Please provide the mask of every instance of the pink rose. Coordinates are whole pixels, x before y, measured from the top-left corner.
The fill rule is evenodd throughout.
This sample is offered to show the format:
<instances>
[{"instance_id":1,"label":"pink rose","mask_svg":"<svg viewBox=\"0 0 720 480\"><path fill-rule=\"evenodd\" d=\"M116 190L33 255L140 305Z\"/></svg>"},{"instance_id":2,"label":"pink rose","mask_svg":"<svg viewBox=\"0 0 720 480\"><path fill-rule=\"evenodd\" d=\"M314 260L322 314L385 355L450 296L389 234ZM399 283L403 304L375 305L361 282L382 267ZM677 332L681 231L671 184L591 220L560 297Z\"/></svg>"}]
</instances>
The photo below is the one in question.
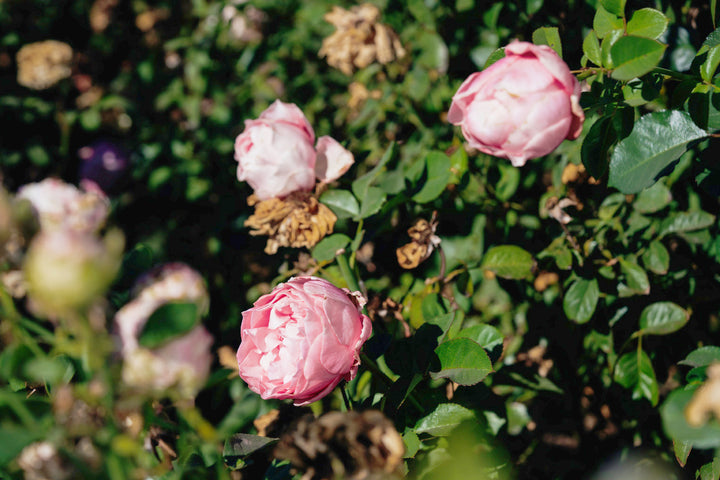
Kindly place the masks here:
<instances>
[{"instance_id":1,"label":"pink rose","mask_svg":"<svg viewBox=\"0 0 720 480\"><path fill-rule=\"evenodd\" d=\"M285 196L296 191L309 191L314 187L316 178L327 183L334 180L344 173L354 161L352 154L330 137L322 137L318 140L317 151L314 146L315 134L304 114L297 106L276 100L257 120L245 120L245 130L235 139L235 158L238 162L237 180L249 182L259 200Z\"/></svg>"},{"instance_id":2,"label":"pink rose","mask_svg":"<svg viewBox=\"0 0 720 480\"><path fill-rule=\"evenodd\" d=\"M495 156L510 159L514 166L523 166L528 159L542 156L551 152L565 139L575 139L581 134L584 114L579 104L580 86L560 57L549 46L537 46L530 43L516 41L504 48L506 56L483 71L475 73L466 79L454 96L448 115L448 122L461 126L463 134L472 147Z\"/></svg>"},{"instance_id":3,"label":"pink rose","mask_svg":"<svg viewBox=\"0 0 720 480\"><path fill-rule=\"evenodd\" d=\"M326 280L309 276L294 278L283 284L278 285L273 291L257 300L252 308L244 312L241 328L241 344L237 353L240 375L248 384L251 389L266 399L293 399L296 406L309 404L329 394L342 379L349 381L356 375L359 363L359 351L370 335L372 329L370 319L360 311L365 300L358 293L336 287Z\"/></svg>"},{"instance_id":4,"label":"pink rose","mask_svg":"<svg viewBox=\"0 0 720 480\"><path fill-rule=\"evenodd\" d=\"M158 308L169 302L191 302L196 304L198 316L205 316L209 307L209 296L202 278L199 273L182 263L170 263L155 268L139 279L133 290L134 298L116 313L114 320L123 360L122 378L125 384L138 389L153 392L160 392L173 388L181 397L192 398L204 384L209 374L213 358L210 349L214 339L202 325L198 325L188 332L156 348L148 349L139 344L139 337L147 321Z\"/></svg>"}]
</instances>

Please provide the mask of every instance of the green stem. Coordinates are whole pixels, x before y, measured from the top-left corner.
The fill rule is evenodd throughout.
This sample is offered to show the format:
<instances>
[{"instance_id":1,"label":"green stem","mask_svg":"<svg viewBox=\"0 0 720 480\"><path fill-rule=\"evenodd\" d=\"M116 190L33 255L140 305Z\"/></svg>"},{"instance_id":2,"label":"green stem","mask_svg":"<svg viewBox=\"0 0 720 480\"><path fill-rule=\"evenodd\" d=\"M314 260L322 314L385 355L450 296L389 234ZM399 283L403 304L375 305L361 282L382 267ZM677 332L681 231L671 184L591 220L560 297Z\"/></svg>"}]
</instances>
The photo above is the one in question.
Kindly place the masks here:
<instances>
[{"instance_id":1,"label":"green stem","mask_svg":"<svg viewBox=\"0 0 720 480\"><path fill-rule=\"evenodd\" d=\"M351 411L353 410L352 403L351 403L347 394L345 381L344 383L344 381L340 384L340 388L344 404L345 404L346 411Z\"/></svg>"},{"instance_id":2,"label":"green stem","mask_svg":"<svg viewBox=\"0 0 720 480\"><path fill-rule=\"evenodd\" d=\"M349 265L345 252L336 256L336 260L345 281L348 287L352 291L357 292L361 291L359 284L354 274Z\"/></svg>"}]
</instances>

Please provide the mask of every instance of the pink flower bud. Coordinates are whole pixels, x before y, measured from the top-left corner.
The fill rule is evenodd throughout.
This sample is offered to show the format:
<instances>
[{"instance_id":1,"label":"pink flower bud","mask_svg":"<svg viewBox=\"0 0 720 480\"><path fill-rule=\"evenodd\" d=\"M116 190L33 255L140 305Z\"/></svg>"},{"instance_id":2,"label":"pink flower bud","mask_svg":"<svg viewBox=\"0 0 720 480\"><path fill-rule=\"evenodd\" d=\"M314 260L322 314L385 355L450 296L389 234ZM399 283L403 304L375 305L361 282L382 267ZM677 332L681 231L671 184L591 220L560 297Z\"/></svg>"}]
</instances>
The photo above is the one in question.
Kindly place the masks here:
<instances>
[{"instance_id":1,"label":"pink flower bud","mask_svg":"<svg viewBox=\"0 0 720 480\"><path fill-rule=\"evenodd\" d=\"M371 320L361 312L357 297L346 289L341 289L322 279L308 276L294 278L278 286L270 293L257 300L252 308L244 312L241 327L241 344L237 353L240 375L248 384L251 389L266 399L293 399L296 406L305 405L320 399L332 391L341 380L352 380L357 373L360 349L372 332Z\"/></svg>"},{"instance_id":2,"label":"pink flower bud","mask_svg":"<svg viewBox=\"0 0 720 480\"><path fill-rule=\"evenodd\" d=\"M581 134L584 114L579 104L580 88L577 81L561 58L548 46L537 46L530 43L516 41L505 47L505 56L483 71L475 73L466 79L454 96L448 115L448 122L461 126L463 134L471 147L494 156L510 159L514 166L523 166L528 159L542 156L551 152L565 139L575 139Z\"/></svg>"}]
</instances>

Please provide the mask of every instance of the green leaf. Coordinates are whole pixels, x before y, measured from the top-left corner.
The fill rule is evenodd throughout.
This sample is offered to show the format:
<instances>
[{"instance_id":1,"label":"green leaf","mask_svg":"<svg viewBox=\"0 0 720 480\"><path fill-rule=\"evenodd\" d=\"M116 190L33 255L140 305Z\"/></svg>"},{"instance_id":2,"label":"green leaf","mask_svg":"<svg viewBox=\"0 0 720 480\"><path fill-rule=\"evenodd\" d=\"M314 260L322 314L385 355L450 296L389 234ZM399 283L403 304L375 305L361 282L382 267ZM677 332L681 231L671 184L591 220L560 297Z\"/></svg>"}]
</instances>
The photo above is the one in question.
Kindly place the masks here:
<instances>
[{"instance_id":1,"label":"green leaf","mask_svg":"<svg viewBox=\"0 0 720 480\"><path fill-rule=\"evenodd\" d=\"M694 231L707 228L715 223L715 216L705 211L693 211L689 212L679 212L671 215L663 221L660 227L659 235L664 236L673 233L678 233Z\"/></svg>"},{"instance_id":2,"label":"green leaf","mask_svg":"<svg viewBox=\"0 0 720 480\"><path fill-rule=\"evenodd\" d=\"M627 34L645 38L656 39L664 33L668 24L668 20L662 12L651 8L643 8L634 12L627 24L626 30Z\"/></svg>"},{"instance_id":3,"label":"green leaf","mask_svg":"<svg viewBox=\"0 0 720 480\"><path fill-rule=\"evenodd\" d=\"M358 202L351 192L345 190L335 189L324 192L319 199L322 203L328 206L339 219L355 217L359 214L360 208Z\"/></svg>"},{"instance_id":4,"label":"green leaf","mask_svg":"<svg viewBox=\"0 0 720 480\"><path fill-rule=\"evenodd\" d=\"M532 35L532 43L536 45L545 45L550 46L562 59L562 49L561 40L559 35L559 31L557 27L542 27L535 30Z\"/></svg>"},{"instance_id":5,"label":"green leaf","mask_svg":"<svg viewBox=\"0 0 720 480\"><path fill-rule=\"evenodd\" d=\"M707 449L720 447L720 423L713 419L704 425L699 427L690 426L685 419L685 409L692 398L698 387L690 387L683 389L678 389L671 392L661 407L660 410L664 430L667 435L677 441L690 442L695 448L702 449Z\"/></svg>"},{"instance_id":6,"label":"green leaf","mask_svg":"<svg viewBox=\"0 0 720 480\"><path fill-rule=\"evenodd\" d=\"M648 294L650 290L650 284L646 271L636 263L620 257L619 262L621 271L624 275L627 286L633 293L644 295Z\"/></svg>"},{"instance_id":7,"label":"green leaf","mask_svg":"<svg viewBox=\"0 0 720 480\"><path fill-rule=\"evenodd\" d=\"M478 383L493 371L491 362L486 352L479 344L468 338L459 338L441 343L434 351L440 360L441 368L440 372L430 372L431 378L447 378L461 385L473 385Z\"/></svg>"},{"instance_id":8,"label":"green leaf","mask_svg":"<svg viewBox=\"0 0 720 480\"><path fill-rule=\"evenodd\" d=\"M371 170L353 182L351 187L353 193L357 199L364 199L366 196L371 184L384 170L385 165L396 155L397 151L396 143L392 142L387 149L376 166Z\"/></svg>"},{"instance_id":9,"label":"green leaf","mask_svg":"<svg viewBox=\"0 0 720 480\"><path fill-rule=\"evenodd\" d=\"M499 48L495 50L488 56L488 57L484 64L483 69L486 69L494 63L501 59L505 57L505 53L504 48Z\"/></svg>"},{"instance_id":10,"label":"green leaf","mask_svg":"<svg viewBox=\"0 0 720 480\"><path fill-rule=\"evenodd\" d=\"M598 5L596 11L593 21L593 28L598 38L603 39L610 31L623 29L624 25L623 19L608 11L600 5Z\"/></svg>"},{"instance_id":11,"label":"green leaf","mask_svg":"<svg viewBox=\"0 0 720 480\"><path fill-rule=\"evenodd\" d=\"M613 46L624 34L624 29L610 30L601 43L601 54L602 66L611 70L614 66L613 60L611 54L611 50Z\"/></svg>"},{"instance_id":12,"label":"green leaf","mask_svg":"<svg viewBox=\"0 0 720 480\"><path fill-rule=\"evenodd\" d=\"M697 349L692 352L683 360L677 363L694 367L704 367L716 362L720 362L720 347L716 346L705 346Z\"/></svg>"},{"instance_id":13,"label":"green leaf","mask_svg":"<svg viewBox=\"0 0 720 480\"><path fill-rule=\"evenodd\" d=\"M617 140L617 135L613 123L613 116L606 116L600 118L592 124L583 142L581 149L581 156L583 164L592 177L599 179L604 175L608 167L608 152L611 147Z\"/></svg>"},{"instance_id":14,"label":"green leaf","mask_svg":"<svg viewBox=\"0 0 720 480\"><path fill-rule=\"evenodd\" d=\"M278 438L267 437L241 433L238 433L227 439L224 445L223 452L223 457L225 462L230 468L235 469L243 467L245 463L242 458L247 456L277 442Z\"/></svg>"},{"instance_id":15,"label":"green leaf","mask_svg":"<svg viewBox=\"0 0 720 480\"><path fill-rule=\"evenodd\" d=\"M688 144L695 140L705 137L707 133L696 126L687 113L673 110L671 111L653 112L642 117L635 125L629 136L619 142L612 155L609 167L609 185L617 188L625 194L636 193L653 184L660 173L686 151Z\"/></svg>"},{"instance_id":16,"label":"green leaf","mask_svg":"<svg viewBox=\"0 0 720 480\"><path fill-rule=\"evenodd\" d=\"M588 322L592 317L597 305L599 297L599 287L596 279L591 279L577 278L570 287L565 294L563 301L563 309L567 317L571 320L580 324Z\"/></svg>"},{"instance_id":17,"label":"green leaf","mask_svg":"<svg viewBox=\"0 0 720 480\"><path fill-rule=\"evenodd\" d=\"M650 243L647 249L643 254L641 258L643 263L646 268L656 274L661 275L666 274L669 269L670 256L668 251L664 245L658 239Z\"/></svg>"},{"instance_id":18,"label":"green leaf","mask_svg":"<svg viewBox=\"0 0 720 480\"><path fill-rule=\"evenodd\" d=\"M387 196L383 190L377 187L369 187L366 192L366 196L362 200L359 214L353 218L355 220L359 220L370 216L378 212L384 204L387 198Z\"/></svg>"},{"instance_id":19,"label":"green leaf","mask_svg":"<svg viewBox=\"0 0 720 480\"><path fill-rule=\"evenodd\" d=\"M720 45L716 45L708 50L706 60L700 66L700 73L702 78L707 82L711 82L717 68L720 63Z\"/></svg>"},{"instance_id":20,"label":"green leaf","mask_svg":"<svg viewBox=\"0 0 720 480\"><path fill-rule=\"evenodd\" d=\"M720 479L720 458L715 457L712 461L700 467L699 472L700 480L716 480Z\"/></svg>"},{"instance_id":21,"label":"green leaf","mask_svg":"<svg viewBox=\"0 0 720 480\"><path fill-rule=\"evenodd\" d=\"M620 17L624 17L625 3L627 2L624 0L600 0L600 3L605 10Z\"/></svg>"},{"instance_id":22,"label":"green leaf","mask_svg":"<svg viewBox=\"0 0 720 480\"><path fill-rule=\"evenodd\" d=\"M585 38L583 42L583 52L588 59L596 65L600 66L602 65L600 45L598 38L594 30L591 30Z\"/></svg>"},{"instance_id":23,"label":"green leaf","mask_svg":"<svg viewBox=\"0 0 720 480\"><path fill-rule=\"evenodd\" d=\"M645 307L642 312L640 318L640 329L639 334L660 335L666 335L674 332L682 328L688 321L690 317L689 313L673 302L658 302Z\"/></svg>"},{"instance_id":24,"label":"green leaf","mask_svg":"<svg viewBox=\"0 0 720 480\"><path fill-rule=\"evenodd\" d=\"M426 203L433 200L442 194L450 179L451 173L450 168L451 164L450 159L447 155L442 152L430 152L426 158L426 179L421 189L411 198L418 203Z\"/></svg>"},{"instance_id":25,"label":"green leaf","mask_svg":"<svg viewBox=\"0 0 720 480\"><path fill-rule=\"evenodd\" d=\"M633 399L642 398L647 398L654 407L657 403L659 398L659 393L658 386L652 364L646 353L642 350L625 354L619 359L616 367L615 376L616 381L621 385L633 391Z\"/></svg>"},{"instance_id":26,"label":"green leaf","mask_svg":"<svg viewBox=\"0 0 720 480\"><path fill-rule=\"evenodd\" d=\"M138 341L141 346L151 349L158 347L177 337L186 333L193 329L199 323L198 309L196 303L167 303L156 309L145 324L140 334Z\"/></svg>"},{"instance_id":27,"label":"green leaf","mask_svg":"<svg viewBox=\"0 0 720 480\"><path fill-rule=\"evenodd\" d=\"M665 186L661 181L640 192L633 203L633 208L637 211L645 214L658 212L667 206L672 201L672 195L669 188Z\"/></svg>"},{"instance_id":28,"label":"green leaf","mask_svg":"<svg viewBox=\"0 0 720 480\"><path fill-rule=\"evenodd\" d=\"M0 467L1 467L13 460L25 447L33 442L42 438L46 435L46 432L38 431L8 423L4 423L0 425Z\"/></svg>"},{"instance_id":29,"label":"green leaf","mask_svg":"<svg viewBox=\"0 0 720 480\"><path fill-rule=\"evenodd\" d=\"M519 279L528 278L531 274L534 263L532 255L528 252L520 247L512 245L504 245L490 248L483 257L481 267L485 269L494 272L498 277L513 279Z\"/></svg>"},{"instance_id":30,"label":"green leaf","mask_svg":"<svg viewBox=\"0 0 720 480\"><path fill-rule=\"evenodd\" d=\"M623 36L615 42L610 51L612 62L614 66L611 77L617 80L624 81L628 81L646 74L658 65L663 56L667 46L653 39L634 36Z\"/></svg>"},{"instance_id":31,"label":"green leaf","mask_svg":"<svg viewBox=\"0 0 720 480\"><path fill-rule=\"evenodd\" d=\"M687 441L680 441L673 439L673 448L676 460L681 467L685 467L689 454L693 447L692 443Z\"/></svg>"},{"instance_id":32,"label":"green leaf","mask_svg":"<svg viewBox=\"0 0 720 480\"><path fill-rule=\"evenodd\" d=\"M446 436L458 425L464 421L475 418L474 412L457 404L451 403L444 403L437 406L433 412L419 420L414 427L417 434L426 433L435 436Z\"/></svg>"},{"instance_id":33,"label":"green leaf","mask_svg":"<svg viewBox=\"0 0 720 480\"><path fill-rule=\"evenodd\" d=\"M538 12L542 7L544 3L544 0L526 0L526 8L525 10L528 15L531 16Z\"/></svg>"},{"instance_id":34,"label":"green leaf","mask_svg":"<svg viewBox=\"0 0 720 480\"><path fill-rule=\"evenodd\" d=\"M346 247L351 241L349 236L339 233L334 234L324 238L312 249L312 257L319 261L328 261L333 259L338 251Z\"/></svg>"},{"instance_id":35,"label":"green leaf","mask_svg":"<svg viewBox=\"0 0 720 480\"><path fill-rule=\"evenodd\" d=\"M502 345L504 338L498 329L490 325L485 324L481 324L462 329L457 335L457 337L468 338L474 341L486 350L492 350L495 346Z\"/></svg>"}]
</instances>

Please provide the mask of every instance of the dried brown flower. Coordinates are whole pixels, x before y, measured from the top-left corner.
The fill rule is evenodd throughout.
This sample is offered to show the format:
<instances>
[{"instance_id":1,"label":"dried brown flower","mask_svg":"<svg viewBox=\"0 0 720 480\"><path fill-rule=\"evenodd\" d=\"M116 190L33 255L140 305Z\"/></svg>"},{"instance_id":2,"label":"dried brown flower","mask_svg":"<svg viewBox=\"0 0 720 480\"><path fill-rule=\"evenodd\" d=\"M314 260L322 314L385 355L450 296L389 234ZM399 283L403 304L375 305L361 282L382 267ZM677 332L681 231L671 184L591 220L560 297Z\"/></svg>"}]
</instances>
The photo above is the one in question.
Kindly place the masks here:
<instances>
[{"instance_id":1,"label":"dried brown flower","mask_svg":"<svg viewBox=\"0 0 720 480\"><path fill-rule=\"evenodd\" d=\"M68 44L53 40L48 40L25 45L17 52L16 59L18 66L17 80L19 84L28 88L39 90L46 89L71 75L71 63L73 55L73 50Z\"/></svg>"},{"instance_id":2,"label":"dried brown flower","mask_svg":"<svg viewBox=\"0 0 720 480\"><path fill-rule=\"evenodd\" d=\"M16 462L24 472L24 478L27 480L64 480L72 478L77 474L69 460L62 456L54 445L48 442L45 441L33 443L23 449Z\"/></svg>"},{"instance_id":3,"label":"dried brown flower","mask_svg":"<svg viewBox=\"0 0 720 480\"><path fill-rule=\"evenodd\" d=\"M434 249L440 245L440 238L435 235L435 233L438 223L435 212L430 221L421 218L416 221L413 226L408 229L408 234L413 241L404 245L396 250L399 265L403 268L410 269L417 267L420 263L428 258Z\"/></svg>"},{"instance_id":4,"label":"dried brown flower","mask_svg":"<svg viewBox=\"0 0 720 480\"><path fill-rule=\"evenodd\" d=\"M245 221L245 225L253 230L249 233L254 236L266 234L269 238L266 245L265 252L269 254L275 254L279 247L283 246L311 248L327 235L332 233L337 218L331 210L319 201L310 192L296 191L284 198L273 198L255 203L252 197L248 199L248 203L255 206L255 213Z\"/></svg>"},{"instance_id":5,"label":"dried brown flower","mask_svg":"<svg viewBox=\"0 0 720 480\"><path fill-rule=\"evenodd\" d=\"M378 90L369 91L364 84L357 82L353 82L349 85L348 90L351 98L348 101L348 108L355 109L362 105L368 98L377 99L381 98L382 92Z\"/></svg>"},{"instance_id":6,"label":"dried brown flower","mask_svg":"<svg viewBox=\"0 0 720 480\"><path fill-rule=\"evenodd\" d=\"M337 6L330 12L325 15L325 20L336 27L336 31L330 36L324 39L322 46L319 52L319 57L327 57L328 64L339 69L347 75L351 75L355 68L363 68L376 61L382 64L386 64L404 56L406 53L396 33L388 26L378 22L380 15L379 9L372 4L366 3L347 10Z\"/></svg>"},{"instance_id":7,"label":"dried brown flower","mask_svg":"<svg viewBox=\"0 0 720 480\"><path fill-rule=\"evenodd\" d=\"M276 457L289 460L296 469L305 472L301 480L329 480L337 478L359 479L382 478L400 478L396 468L401 464L404 451L403 441L391 422L380 411L366 411L362 413L354 412L330 412L316 419L309 415L300 419L293 428L282 436L275 450Z\"/></svg>"}]
</instances>

